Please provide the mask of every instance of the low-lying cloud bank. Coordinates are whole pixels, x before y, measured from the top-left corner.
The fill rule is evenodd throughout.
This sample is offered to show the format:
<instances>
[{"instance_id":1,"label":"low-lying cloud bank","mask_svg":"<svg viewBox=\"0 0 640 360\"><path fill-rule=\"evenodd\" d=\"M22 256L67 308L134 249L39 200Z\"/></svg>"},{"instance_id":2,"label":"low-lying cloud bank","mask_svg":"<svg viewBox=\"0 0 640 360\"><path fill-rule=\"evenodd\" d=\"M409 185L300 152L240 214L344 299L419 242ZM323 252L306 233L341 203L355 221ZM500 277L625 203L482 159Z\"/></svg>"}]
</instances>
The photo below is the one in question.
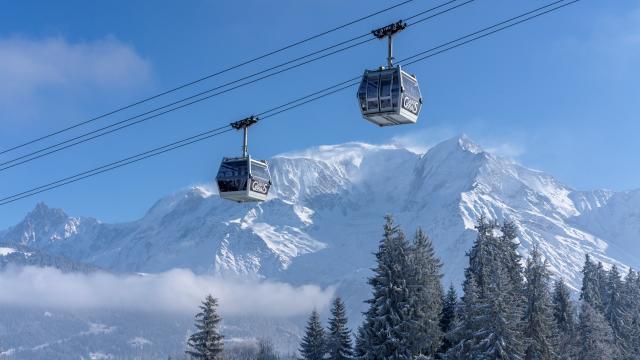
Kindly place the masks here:
<instances>
[{"instance_id":1,"label":"low-lying cloud bank","mask_svg":"<svg viewBox=\"0 0 640 360\"><path fill-rule=\"evenodd\" d=\"M81 274L77 273L64 273L54 268L23 267L10 268L0 272L0 308L11 307L23 307L72 310L83 309L181 313L195 313L199 304L208 293L220 300L220 310L223 315L259 315L265 317L287 317L307 314L314 308L321 309L327 306L335 292L333 288L323 288L313 285L294 287L285 283L234 280L194 274L190 270L176 269L159 274L147 275L116 275L108 273Z\"/></svg>"}]
</instances>

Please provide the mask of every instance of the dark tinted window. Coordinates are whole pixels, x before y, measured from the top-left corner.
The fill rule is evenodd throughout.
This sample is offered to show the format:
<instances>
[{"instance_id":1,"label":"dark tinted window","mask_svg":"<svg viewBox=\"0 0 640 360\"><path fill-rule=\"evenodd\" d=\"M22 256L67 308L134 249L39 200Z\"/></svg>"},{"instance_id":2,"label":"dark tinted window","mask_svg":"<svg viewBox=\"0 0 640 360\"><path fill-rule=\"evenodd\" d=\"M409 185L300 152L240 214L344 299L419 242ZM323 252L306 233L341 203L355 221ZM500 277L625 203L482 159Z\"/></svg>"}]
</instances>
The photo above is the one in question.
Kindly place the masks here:
<instances>
[{"instance_id":1,"label":"dark tinted window","mask_svg":"<svg viewBox=\"0 0 640 360\"><path fill-rule=\"evenodd\" d=\"M366 110L366 97L367 81L366 77L363 77L363 78L358 91L358 98L360 105L363 110Z\"/></svg>"},{"instance_id":2,"label":"dark tinted window","mask_svg":"<svg viewBox=\"0 0 640 360\"><path fill-rule=\"evenodd\" d=\"M254 162L252 162L251 167L251 175L258 178L265 180L270 180L270 178L266 165L261 164Z\"/></svg>"},{"instance_id":3,"label":"dark tinted window","mask_svg":"<svg viewBox=\"0 0 640 360\"><path fill-rule=\"evenodd\" d=\"M223 162L220 167L217 178L231 178L244 177L244 178L248 177L248 173L247 160L237 160L235 161L231 161Z\"/></svg>"},{"instance_id":4,"label":"dark tinted window","mask_svg":"<svg viewBox=\"0 0 640 360\"><path fill-rule=\"evenodd\" d=\"M397 109L399 99L400 87L399 75L399 71L394 71L393 75L392 86L392 95L391 93L392 99L392 106Z\"/></svg>"},{"instance_id":5,"label":"dark tinted window","mask_svg":"<svg viewBox=\"0 0 640 360\"><path fill-rule=\"evenodd\" d=\"M247 188L247 179L238 178L236 179L218 179L217 181L220 193L240 191L245 191Z\"/></svg>"},{"instance_id":6,"label":"dark tinted window","mask_svg":"<svg viewBox=\"0 0 640 360\"><path fill-rule=\"evenodd\" d=\"M410 76L406 74L402 74L403 78L403 85L405 94L417 100L421 99L420 91L417 83L415 79L414 79Z\"/></svg>"}]
</instances>

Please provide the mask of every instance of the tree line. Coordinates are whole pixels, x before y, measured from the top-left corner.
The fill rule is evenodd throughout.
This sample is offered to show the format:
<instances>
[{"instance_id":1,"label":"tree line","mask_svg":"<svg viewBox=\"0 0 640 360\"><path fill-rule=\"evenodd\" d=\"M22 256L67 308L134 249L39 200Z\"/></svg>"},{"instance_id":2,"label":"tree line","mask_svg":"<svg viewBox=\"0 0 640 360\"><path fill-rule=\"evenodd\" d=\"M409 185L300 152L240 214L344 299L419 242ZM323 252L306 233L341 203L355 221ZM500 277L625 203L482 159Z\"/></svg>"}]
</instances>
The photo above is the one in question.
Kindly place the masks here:
<instances>
[{"instance_id":1,"label":"tree line","mask_svg":"<svg viewBox=\"0 0 640 360\"><path fill-rule=\"evenodd\" d=\"M517 252L516 227L512 222L501 224L481 218L476 226L477 237L467 254L469 262L464 274L463 295L459 298L452 284L445 293L442 284L442 263L437 256L431 241L419 228L410 242L390 216L386 216L383 235L375 255L376 264L368 281L372 291L362 323L354 334L348 329L345 305L340 298L334 299L327 328L323 327L318 312L314 310L308 320L299 350L299 358L306 360L330 359L334 360L355 359L367 360L390 359L422 360L431 359L459 360L484 359L525 360L625 360L640 359L640 275L631 269L623 278L615 264L607 269L600 262L596 263L587 254L582 272L583 280L579 296L574 300L570 289L561 278L553 281L539 249L535 245L525 262ZM199 319L198 332L191 336L189 354L197 359L220 359L222 355L222 340L212 333L207 333L203 314ZM216 322L213 316L209 323Z\"/></svg>"}]
</instances>

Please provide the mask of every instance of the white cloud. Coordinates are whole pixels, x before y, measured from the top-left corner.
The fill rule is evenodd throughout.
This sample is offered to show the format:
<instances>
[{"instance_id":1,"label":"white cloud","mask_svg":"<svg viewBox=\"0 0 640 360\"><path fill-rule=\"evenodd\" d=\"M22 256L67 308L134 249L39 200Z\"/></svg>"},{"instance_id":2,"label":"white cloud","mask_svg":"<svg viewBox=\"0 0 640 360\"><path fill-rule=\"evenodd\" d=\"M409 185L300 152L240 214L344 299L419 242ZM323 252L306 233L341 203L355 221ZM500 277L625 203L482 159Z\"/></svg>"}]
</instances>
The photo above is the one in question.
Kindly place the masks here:
<instances>
[{"instance_id":1,"label":"white cloud","mask_svg":"<svg viewBox=\"0 0 640 360\"><path fill-rule=\"evenodd\" d=\"M432 128L421 129L394 136L390 141L393 144L402 147L419 154L425 153L432 147L436 145L440 142L458 136L462 136L462 133L453 129L444 127L430 127ZM490 136L476 135L469 135L470 139L482 147L484 151L507 159L514 160L524 154L525 150L523 145L497 139ZM473 129L470 129L473 133L477 132Z\"/></svg>"},{"instance_id":2,"label":"white cloud","mask_svg":"<svg viewBox=\"0 0 640 360\"><path fill-rule=\"evenodd\" d=\"M524 148L520 145L515 144L507 142L502 142L504 143L499 143L484 149L488 152L501 157L509 159L514 160L524 154Z\"/></svg>"},{"instance_id":3,"label":"white cloud","mask_svg":"<svg viewBox=\"0 0 640 360\"><path fill-rule=\"evenodd\" d=\"M322 309L327 306L333 295L334 289L308 285L296 287L283 283L233 280L193 274L190 270L176 269L164 273L151 275L117 275L106 273L81 274L77 273L65 273L53 268L25 267L7 269L0 273L0 307L27 307L53 309L102 309L176 313L190 314L197 310L197 306L208 293L220 300L220 310L223 315L258 315L266 317L286 317L306 314L314 308Z\"/></svg>"},{"instance_id":4,"label":"white cloud","mask_svg":"<svg viewBox=\"0 0 640 360\"><path fill-rule=\"evenodd\" d=\"M390 143L407 149L415 153L420 154L426 153L433 146L440 142L460 134L451 129L438 127L439 128L430 127L430 128L414 130L392 137Z\"/></svg>"},{"instance_id":5,"label":"white cloud","mask_svg":"<svg viewBox=\"0 0 640 360\"><path fill-rule=\"evenodd\" d=\"M40 97L47 98L81 92L102 91L117 91L150 83L151 65L138 54L134 48L112 37L108 37L97 41L72 43L60 37L35 40L21 37L0 38L0 113L23 107L33 106Z\"/></svg>"}]
</instances>

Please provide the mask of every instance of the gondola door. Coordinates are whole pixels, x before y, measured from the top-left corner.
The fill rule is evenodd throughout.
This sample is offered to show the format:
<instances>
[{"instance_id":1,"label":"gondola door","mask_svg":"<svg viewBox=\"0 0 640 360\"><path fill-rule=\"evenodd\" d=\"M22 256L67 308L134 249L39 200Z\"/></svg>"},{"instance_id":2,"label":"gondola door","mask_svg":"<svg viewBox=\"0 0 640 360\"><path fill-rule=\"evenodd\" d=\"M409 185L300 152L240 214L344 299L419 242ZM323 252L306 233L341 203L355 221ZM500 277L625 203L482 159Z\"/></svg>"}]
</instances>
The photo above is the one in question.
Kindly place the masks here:
<instances>
[{"instance_id":1,"label":"gondola door","mask_svg":"<svg viewBox=\"0 0 640 360\"><path fill-rule=\"evenodd\" d=\"M366 110L367 113L372 112L379 112L379 73L375 72L370 72L367 76L366 99L367 103Z\"/></svg>"},{"instance_id":2,"label":"gondola door","mask_svg":"<svg viewBox=\"0 0 640 360\"><path fill-rule=\"evenodd\" d=\"M393 70L389 71L385 71L380 74L379 93L379 100L380 112L390 112L394 111L392 99L392 86Z\"/></svg>"}]
</instances>

